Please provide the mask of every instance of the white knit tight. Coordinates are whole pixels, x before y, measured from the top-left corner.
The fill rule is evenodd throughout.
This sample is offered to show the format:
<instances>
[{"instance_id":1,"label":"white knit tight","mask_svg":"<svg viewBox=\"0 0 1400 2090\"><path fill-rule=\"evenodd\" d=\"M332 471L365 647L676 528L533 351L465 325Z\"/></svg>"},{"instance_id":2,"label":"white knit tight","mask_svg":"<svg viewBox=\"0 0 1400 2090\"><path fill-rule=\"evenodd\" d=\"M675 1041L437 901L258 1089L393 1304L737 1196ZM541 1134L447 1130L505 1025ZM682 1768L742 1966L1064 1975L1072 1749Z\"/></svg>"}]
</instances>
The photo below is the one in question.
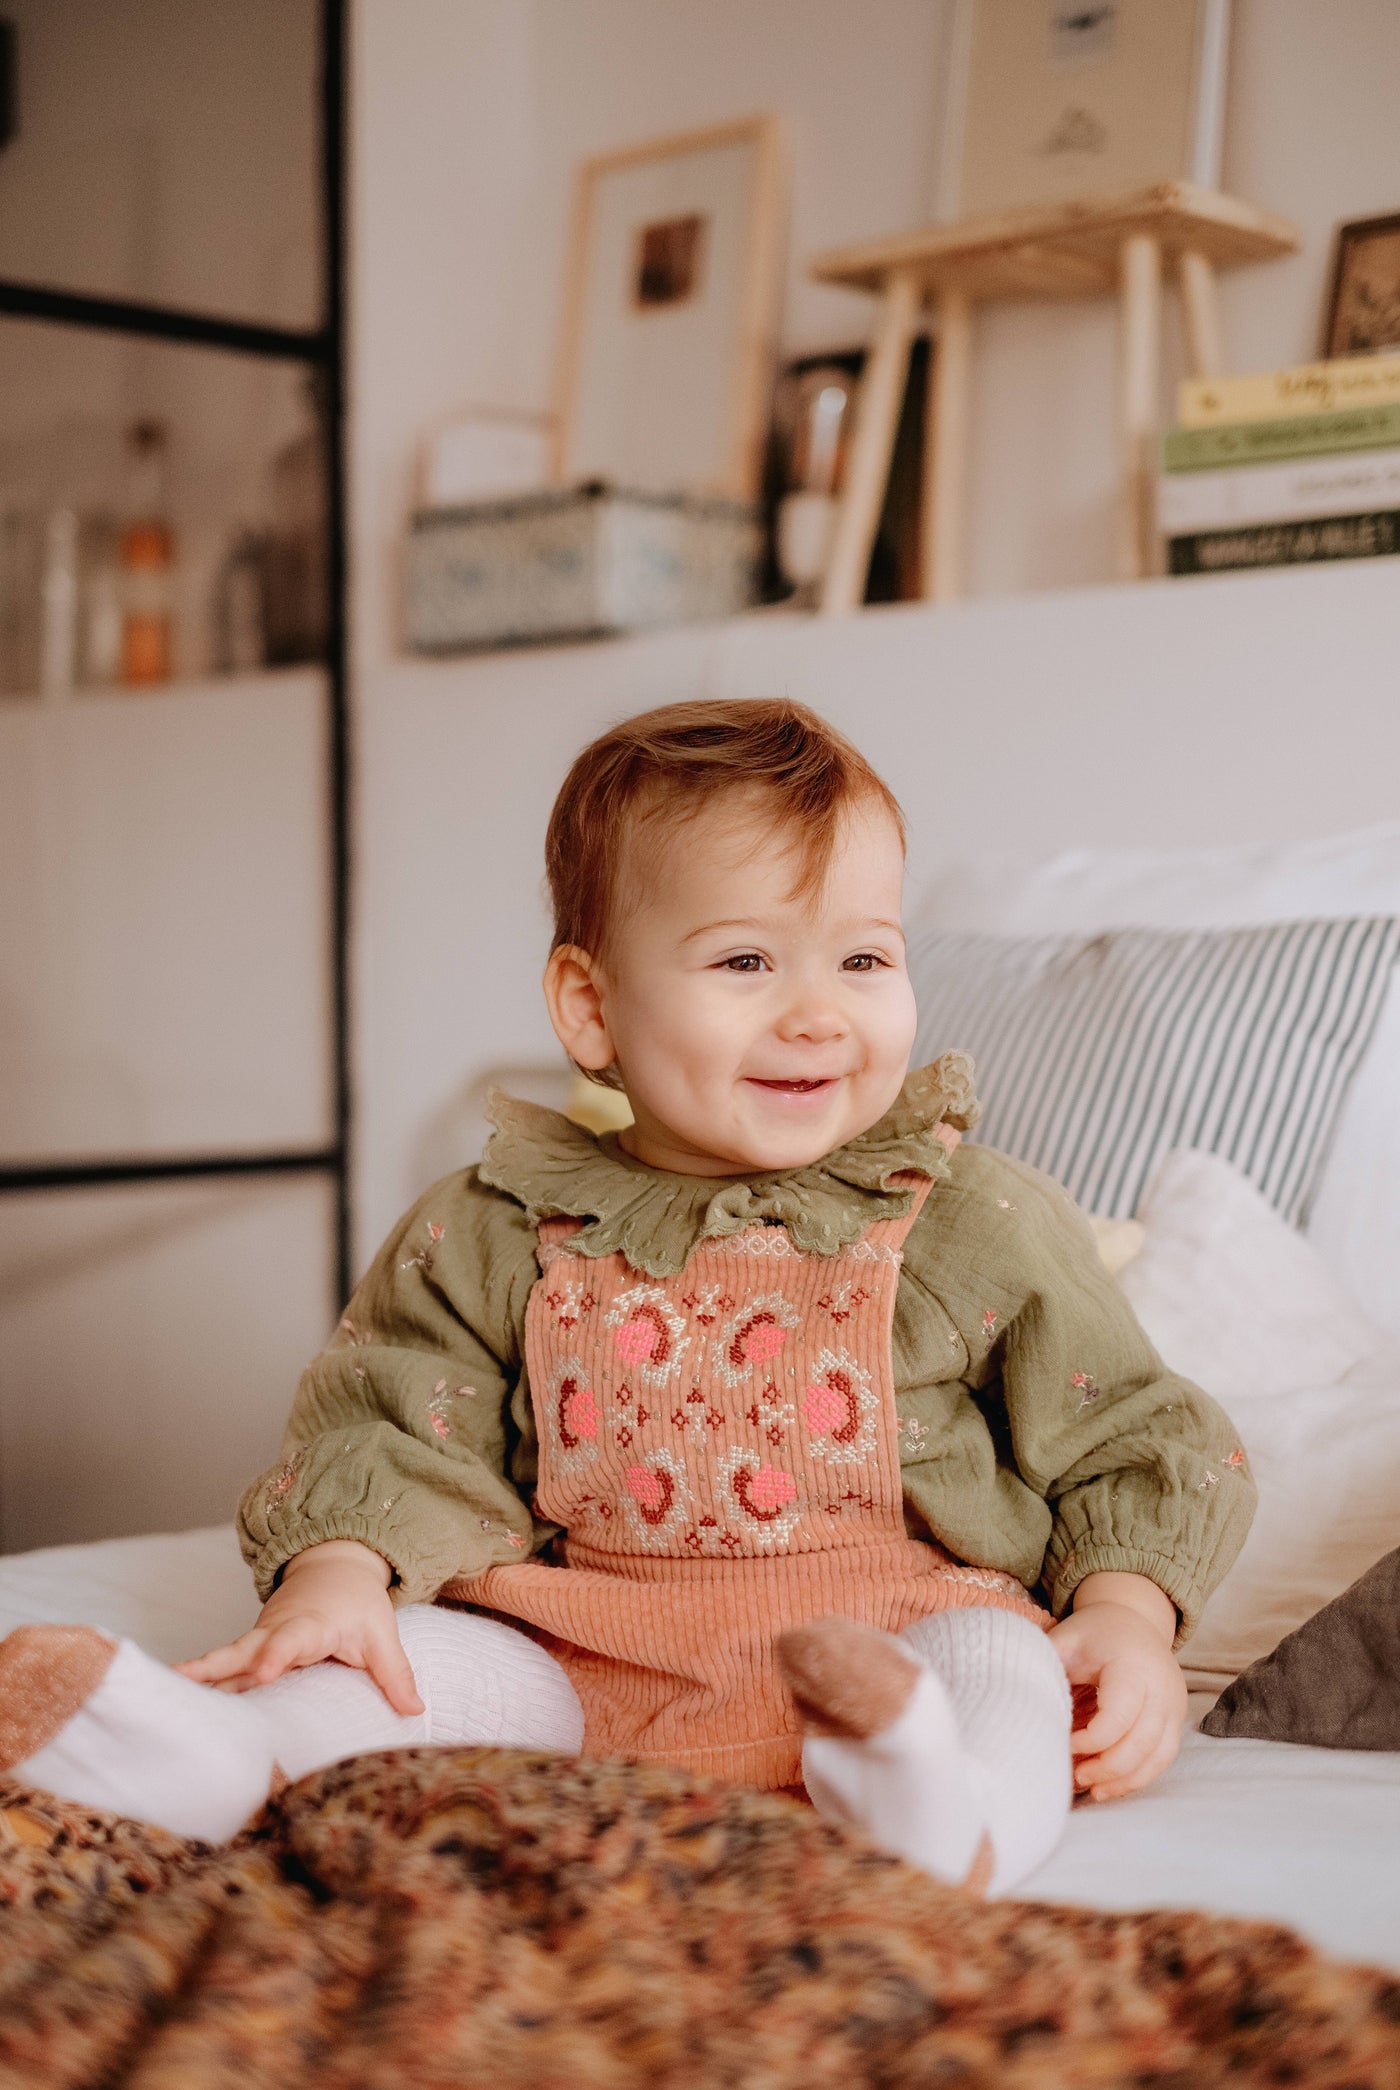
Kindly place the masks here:
<instances>
[{"instance_id":1,"label":"white knit tight","mask_svg":"<svg viewBox=\"0 0 1400 2090\"><path fill-rule=\"evenodd\" d=\"M276 1762L293 1782L329 1764L354 1755L427 1744L489 1745L577 1754L583 1743L583 1714L574 1688L562 1666L530 1637L496 1620L439 1606L414 1604L396 1611L396 1625L426 1711L410 1717L397 1713L366 1673L331 1661L294 1672L244 1695L268 1725Z\"/></svg>"},{"instance_id":2,"label":"white knit tight","mask_svg":"<svg viewBox=\"0 0 1400 2090\"><path fill-rule=\"evenodd\" d=\"M158 1824L178 1834L216 1843L229 1839L267 1797L275 1765L294 1781L319 1768L359 1754L424 1744L495 1745L577 1754L582 1742L583 1711L563 1667L525 1634L477 1615L426 1605L399 1609L396 1623L426 1710L420 1716L400 1716L366 1673L331 1661L291 1672L273 1683L237 1695L198 1685L156 1661L130 1641L122 1641L90 1696L45 1745L11 1768L18 1780L78 1802Z\"/></svg>"},{"instance_id":3,"label":"white knit tight","mask_svg":"<svg viewBox=\"0 0 1400 2090\"><path fill-rule=\"evenodd\" d=\"M408 1606L396 1621L426 1711L417 1717L397 1714L365 1673L331 1662L289 1673L275 1683L235 1696L195 1685L123 1641L101 1682L58 1735L14 1770L25 1783L215 1842L229 1838L265 1797L274 1762L293 1780L349 1756L420 1744L495 1745L577 1754L584 1738L581 1706L565 1670L527 1635L492 1619L436 1606ZM1070 1798L1069 1695L1063 1669L1041 1630L1010 1614L992 1608L941 1613L908 1629L901 1643L924 1667L914 1692L892 1727L861 1742L808 1737L803 1752L804 1775L816 1807L945 1879L964 1879L985 1832L994 1848L993 1889L1006 1892L1043 1860L1058 1838Z\"/></svg>"},{"instance_id":4,"label":"white knit tight","mask_svg":"<svg viewBox=\"0 0 1400 2090\"><path fill-rule=\"evenodd\" d=\"M1073 1795L1070 1752L1071 1700L1064 1669L1044 1630L1007 1610L981 1607L942 1611L905 1629L900 1642L925 1670L899 1718L884 1732L860 1741L809 1736L804 1744L802 1771L818 1812L859 1828L878 1843L948 1881L966 1878L985 1833L994 1852L991 1892L1008 1893L1047 1858L1060 1837Z\"/></svg>"}]
</instances>

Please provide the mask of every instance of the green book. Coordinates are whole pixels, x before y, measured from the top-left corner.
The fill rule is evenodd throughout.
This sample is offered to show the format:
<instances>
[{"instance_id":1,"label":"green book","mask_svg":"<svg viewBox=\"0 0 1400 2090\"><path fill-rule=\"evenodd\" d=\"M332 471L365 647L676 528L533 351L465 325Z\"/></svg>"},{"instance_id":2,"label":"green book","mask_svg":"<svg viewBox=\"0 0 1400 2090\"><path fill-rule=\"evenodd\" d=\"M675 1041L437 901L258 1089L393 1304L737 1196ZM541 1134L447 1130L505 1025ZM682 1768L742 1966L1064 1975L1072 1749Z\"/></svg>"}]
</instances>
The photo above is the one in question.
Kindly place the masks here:
<instances>
[{"instance_id":1,"label":"green book","mask_svg":"<svg viewBox=\"0 0 1400 2090\"><path fill-rule=\"evenodd\" d=\"M1163 468L1167 473L1189 472L1226 466L1400 445L1400 403L1389 403L1308 415L1173 429L1163 437Z\"/></svg>"}]
</instances>

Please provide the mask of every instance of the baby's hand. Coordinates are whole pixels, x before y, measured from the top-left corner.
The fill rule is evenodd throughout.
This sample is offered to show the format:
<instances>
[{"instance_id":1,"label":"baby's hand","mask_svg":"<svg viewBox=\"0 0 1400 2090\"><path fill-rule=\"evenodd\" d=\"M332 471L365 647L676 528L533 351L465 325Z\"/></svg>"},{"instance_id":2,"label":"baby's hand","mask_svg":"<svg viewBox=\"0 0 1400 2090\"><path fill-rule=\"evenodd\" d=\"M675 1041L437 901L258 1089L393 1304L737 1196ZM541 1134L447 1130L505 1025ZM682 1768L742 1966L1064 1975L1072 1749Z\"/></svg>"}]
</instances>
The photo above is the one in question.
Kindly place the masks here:
<instances>
[{"instance_id":1,"label":"baby's hand","mask_svg":"<svg viewBox=\"0 0 1400 2090\"><path fill-rule=\"evenodd\" d=\"M1143 1577L1111 1578L1128 1585L1139 1583L1165 1606L1166 1627L1139 1602L1115 1600L1106 1591L1091 1601L1078 1602L1074 1613L1053 1630L1050 1637L1062 1660L1072 1687L1091 1687L1098 1701L1090 1719L1071 1736L1076 1786L1097 1801L1117 1798L1145 1787L1168 1767L1178 1751L1187 1703L1186 1684L1169 1645L1176 1615L1167 1598Z\"/></svg>"},{"instance_id":2,"label":"baby's hand","mask_svg":"<svg viewBox=\"0 0 1400 2090\"><path fill-rule=\"evenodd\" d=\"M389 1565L369 1548L352 1541L328 1541L297 1555L285 1566L279 1586L263 1606L256 1625L232 1643L176 1667L192 1680L239 1691L272 1681L288 1670L330 1659L367 1671L396 1711L408 1715L423 1712L408 1660L401 1645L388 1592Z\"/></svg>"}]
</instances>

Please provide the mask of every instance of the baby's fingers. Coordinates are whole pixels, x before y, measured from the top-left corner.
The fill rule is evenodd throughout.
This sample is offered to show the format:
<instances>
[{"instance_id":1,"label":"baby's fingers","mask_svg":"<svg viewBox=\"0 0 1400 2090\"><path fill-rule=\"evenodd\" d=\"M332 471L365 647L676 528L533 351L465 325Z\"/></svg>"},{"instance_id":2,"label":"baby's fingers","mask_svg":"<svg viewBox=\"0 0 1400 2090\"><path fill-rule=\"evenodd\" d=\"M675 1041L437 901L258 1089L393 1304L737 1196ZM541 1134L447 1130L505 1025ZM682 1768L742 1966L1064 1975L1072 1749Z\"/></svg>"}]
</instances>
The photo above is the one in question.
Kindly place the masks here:
<instances>
[{"instance_id":1,"label":"baby's fingers","mask_svg":"<svg viewBox=\"0 0 1400 2090\"><path fill-rule=\"evenodd\" d=\"M1074 1778L1077 1788L1097 1790L1104 1785L1116 1785L1132 1776L1159 1746L1165 1731L1165 1724L1161 1713L1148 1708L1116 1745L1089 1759L1081 1759L1075 1766Z\"/></svg>"},{"instance_id":2,"label":"baby's fingers","mask_svg":"<svg viewBox=\"0 0 1400 2090\"><path fill-rule=\"evenodd\" d=\"M1086 1725L1071 1734L1071 1751L1077 1756L1099 1755L1127 1736L1143 1709L1147 1693L1142 1677L1131 1665L1109 1661L1096 1679L1097 1709Z\"/></svg>"},{"instance_id":3,"label":"baby's fingers","mask_svg":"<svg viewBox=\"0 0 1400 2090\"><path fill-rule=\"evenodd\" d=\"M257 1625L231 1643L210 1651L203 1655L174 1665L177 1672L198 1683L217 1684L245 1674L251 1669L267 1638L268 1629Z\"/></svg>"},{"instance_id":4,"label":"baby's fingers","mask_svg":"<svg viewBox=\"0 0 1400 2090\"><path fill-rule=\"evenodd\" d=\"M1168 1720L1152 1747L1133 1768L1123 1770L1100 1781L1096 1778L1091 1790L1094 1801L1117 1799L1144 1789L1156 1780L1174 1760L1180 1744L1180 1726L1176 1718ZM1097 1764L1083 1767L1096 1772Z\"/></svg>"},{"instance_id":5,"label":"baby's fingers","mask_svg":"<svg viewBox=\"0 0 1400 2090\"><path fill-rule=\"evenodd\" d=\"M421 1714L425 1709L417 1688L412 1669L393 1622L367 1642L364 1659L366 1669L395 1711L405 1715Z\"/></svg>"}]
</instances>

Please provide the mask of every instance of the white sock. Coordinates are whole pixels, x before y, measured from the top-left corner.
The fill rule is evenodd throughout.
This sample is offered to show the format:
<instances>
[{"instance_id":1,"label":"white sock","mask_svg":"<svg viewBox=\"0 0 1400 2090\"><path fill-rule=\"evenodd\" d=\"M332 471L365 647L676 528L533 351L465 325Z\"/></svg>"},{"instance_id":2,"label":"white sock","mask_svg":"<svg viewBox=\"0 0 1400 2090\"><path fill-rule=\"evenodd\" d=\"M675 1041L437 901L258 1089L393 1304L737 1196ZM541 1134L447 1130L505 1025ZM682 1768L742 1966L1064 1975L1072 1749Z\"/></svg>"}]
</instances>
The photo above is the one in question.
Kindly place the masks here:
<instances>
[{"instance_id":1,"label":"white sock","mask_svg":"<svg viewBox=\"0 0 1400 2090\"><path fill-rule=\"evenodd\" d=\"M900 1643L925 1669L902 1713L886 1731L859 1741L809 1735L804 1744L802 1770L818 1811L861 1828L873 1840L950 1883L965 1880L985 1832L994 1858L990 1892L1006 1894L1048 1856L1060 1836L1072 1796L1070 1745L1071 1700L1064 1669L1041 1627L992 1606L939 1612L907 1629Z\"/></svg>"},{"instance_id":2,"label":"white sock","mask_svg":"<svg viewBox=\"0 0 1400 2090\"><path fill-rule=\"evenodd\" d=\"M273 1747L265 1722L245 1698L201 1686L165 1667L128 1640L121 1641L106 1673L80 1708L43 1747L13 1767L12 1775L21 1782L90 1807L148 1821L181 1836L218 1844L231 1838L267 1797L273 1768Z\"/></svg>"},{"instance_id":3,"label":"white sock","mask_svg":"<svg viewBox=\"0 0 1400 2090\"><path fill-rule=\"evenodd\" d=\"M571 1682L559 1663L527 1635L496 1620L439 1606L421 1605L400 1608L395 1620L426 1711L420 1715L400 1715L366 1673L331 1661L290 1673L247 1694L270 1729L276 1761L292 1781L339 1760L380 1750L425 1745L488 1745L578 1753L582 1744L584 1715Z\"/></svg>"},{"instance_id":4,"label":"white sock","mask_svg":"<svg viewBox=\"0 0 1400 2090\"><path fill-rule=\"evenodd\" d=\"M809 1796L822 1816L862 1830L872 1840L951 1884L967 1879L986 1828L985 1810L959 1742L955 1715L946 1690L931 1670L924 1668L902 1712L888 1729L860 1740L808 1735L803 1745L802 1769Z\"/></svg>"}]
</instances>

